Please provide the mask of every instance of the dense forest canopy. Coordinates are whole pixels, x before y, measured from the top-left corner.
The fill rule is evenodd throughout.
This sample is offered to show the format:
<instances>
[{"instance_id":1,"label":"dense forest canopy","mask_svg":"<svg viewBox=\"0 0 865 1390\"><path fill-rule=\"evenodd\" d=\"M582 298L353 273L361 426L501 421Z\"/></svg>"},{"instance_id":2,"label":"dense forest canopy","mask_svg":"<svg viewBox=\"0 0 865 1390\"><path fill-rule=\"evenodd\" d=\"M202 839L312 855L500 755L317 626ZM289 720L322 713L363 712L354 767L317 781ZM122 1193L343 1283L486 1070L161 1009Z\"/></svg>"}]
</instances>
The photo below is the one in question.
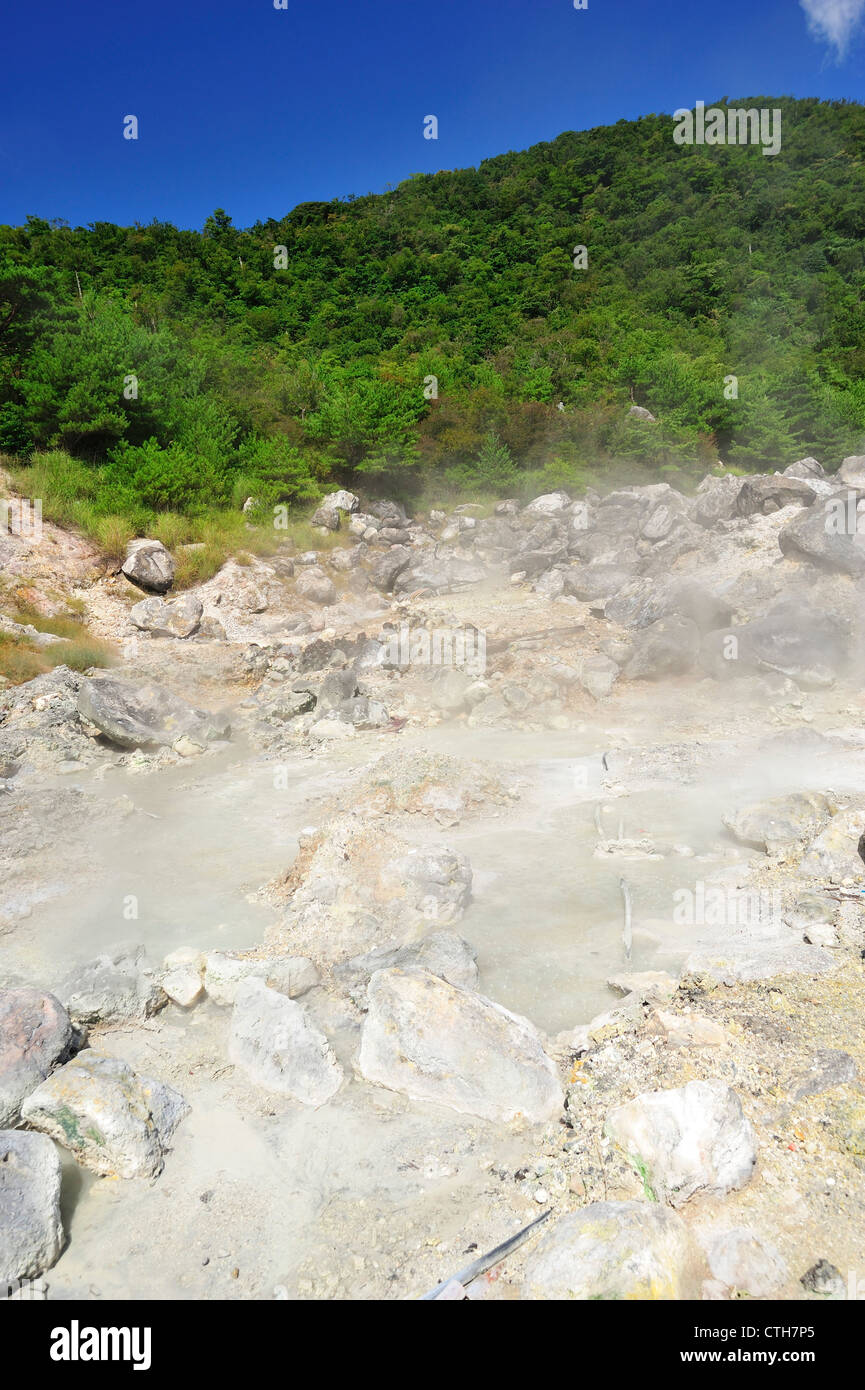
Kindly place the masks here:
<instances>
[{"instance_id":1,"label":"dense forest canopy","mask_svg":"<svg viewBox=\"0 0 865 1390\"><path fill-rule=\"evenodd\" d=\"M783 109L783 144L774 158L757 146L677 146L670 115L650 115L485 160L479 168L412 176L384 194L301 204L287 215L240 231L220 208L197 233L159 222L126 228L99 222L82 229L34 216L22 228L0 227L0 450L25 458L59 449L79 460L96 504L125 515L140 507L186 514L234 502L242 494L306 501L328 480L401 491L436 486L512 491L587 478L614 461L687 474L722 460L745 469L773 468L809 452L834 468L845 453L865 451L865 108L858 104L758 97L729 104ZM626 418L631 401L651 409L657 424ZM578 245L587 247L587 269L573 266Z\"/></svg>"}]
</instances>

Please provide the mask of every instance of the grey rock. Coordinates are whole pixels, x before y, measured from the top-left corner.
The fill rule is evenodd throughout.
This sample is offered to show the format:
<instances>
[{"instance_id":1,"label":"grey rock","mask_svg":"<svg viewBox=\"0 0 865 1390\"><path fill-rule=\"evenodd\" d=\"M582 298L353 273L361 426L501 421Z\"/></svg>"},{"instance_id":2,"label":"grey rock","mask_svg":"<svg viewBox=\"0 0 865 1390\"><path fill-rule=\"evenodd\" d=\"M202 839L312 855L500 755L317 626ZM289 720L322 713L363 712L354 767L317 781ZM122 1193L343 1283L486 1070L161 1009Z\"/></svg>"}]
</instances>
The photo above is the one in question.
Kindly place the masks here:
<instances>
[{"instance_id":1,"label":"grey rock","mask_svg":"<svg viewBox=\"0 0 865 1390\"><path fill-rule=\"evenodd\" d=\"M858 576L865 572L865 550L854 520L851 527L848 493L838 493L818 502L803 512L779 532L778 541L781 551L786 555L805 560L824 570Z\"/></svg>"},{"instance_id":2,"label":"grey rock","mask_svg":"<svg viewBox=\"0 0 865 1390\"><path fill-rule=\"evenodd\" d=\"M571 566L563 572L564 591L580 600L589 602L600 599L612 599L633 577L633 569L615 564L594 563L580 566Z\"/></svg>"},{"instance_id":3,"label":"grey rock","mask_svg":"<svg viewBox=\"0 0 865 1390\"><path fill-rule=\"evenodd\" d=\"M648 409L633 404L628 411L626 418L630 418L648 422L655 422L656 418Z\"/></svg>"},{"instance_id":4,"label":"grey rock","mask_svg":"<svg viewBox=\"0 0 865 1390\"><path fill-rule=\"evenodd\" d=\"M819 461L809 456L793 463L783 470L783 476L803 479L807 481L826 478L825 471Z\"/></svg>"},{"instance_id":5,"label":"grey rock","mask_svg":"<svg viewBox=\"0 0 865 1390\"><path fill-rule=\"evenodd\" d=\"M739 1097L725 1082L714 1081L693 1081L680 1088L643 1094L609 1113L605 1131L631 1158L639 1160L657 1197L677 1207L699 1192L720 1196L745 1185L752 1176L757 1157L756 1138L752 1127L743 1112Z\"/></svg>"},{"instance_id":6,"label":"grey rock","mask_svg":"<svg viewBox=\"0 0 865 1390\"><path fill-rule=\"evenodd\" d=\"M828 688L846 668L849 660L850 638L846 624L829 613L812 607L807 603L791 597L777 603L761 618L734 628L708 633L702 644L700 662L704 669L716 679L727 679L756 672L774 672L793 680L804 689Z\"/></svg>"},{"instance_id":7,"label":"grey rock","mask_svg":"<svg viewBox=\"0 0 865 1390\"><path fill-rule=\"evenodd\" d=\"M622 673L627 680L654 680L688 673L695 664L700 651L700 633L695 623L690 619L674 615L657 621L638 633Z\"/></svg>"},{"instance_id":8,"label":"grey rock","mask_svg":"<svg viewBox=\"0 0 865 1390\"><path fill-rule=\"evenodd\" d=\"M370 572L370 579L374 587L380 591L386 593L392 590L397 579L408 567L411 563L413 558L412 552L404 546L394 546L375 561Z\"/></svg>"},{"instance_id":9,"label":"grey rock","mask_svg":"<svg viewBox=\"0 0 865 1390\"><path fill-rule=\"evenodd\" d=\"M794 1093L794 1100L800 1100L808 1096L820 1094L837 1086L848 1084L856 1079L858 1071L854 1058L842 1050L830 1049L819 1049L813 1058L807 1073L801 1078Z\"/></svg>"},{"instance_id":10,"label":"grey rock","mask_svg":"<svg viewBox=\"0 0 865 1390\"><path fill-rule=\"evenodd\" d=\"M78 695L77 707L80 714L99 729L110 741L123 748L143 748L173 745L182 735L204 742L226 738L231 730L226 717L196 709L163 687L153 683L137 684L116 677L103 677L83 682Z\"/></svg>"},{"instance_id":11,"label":"grey rock","mask_svg":"<svg viewBox=\"0 0 865 1390\"><path fill-rule=\"evenodd\" d=\"M79 1164L103 1175L114 1175L124 1178L156 1176L161 1172L170 1139L190 1108L180 1094L162 1082L137 1075L125 1061L87 1051L54 1072L24 1103L21 1114L32 1127L47 1134L72 1152Z\"/></svg>"},{"instance_id":12,"label":"grey rock","mask_svg":"<svg viewBox=\"0 0 865 1390\"><path fill-rule=\"evenodd\" d=\"M673 578L666 580L651 578L635 578L621 588L605 607L605 616L620 625L633 628L644 628L663 618L675 615L693 620L703 632L724 627L731 619L730 605L722 598L712 592L698 580L687 578Z\"/></svg>"},{"instance_id":13,"label":"grey rock","mask_svg":"<svg viewBox=\"0 0 865 1390\"><path fill-rule=\"evenodd\" d=\"M367 990L370 979L377 971L396 967L408 971L425 970L464 990L474 991L478 985L477 950L453 931L443 930L430 933L419 942L396 949L380 948L337 965L334 970L334 977L347 992L357 1007L365 1010L367 1006Z\"/></svg>"},{"instance_id":14,"label":"grey rock","mask_svg":"<svg viewBox=\"0 0 865 1390\"><path fill-rule=\"evenodd\" d=\"M317 1107L329 1100L339 1088L343 1079L343 1073L324 1035L311 1022L303 1006L270 988L259 979L249 978L241 983L237 990L229 1040L229 1055L232 1061L244 1069L255 1083L270 1091L290 1096L304 1104Z\"/></svg>"},{"instance_id":15,"label":"grey rock","mask_svg":"<svg viewBox=\"0 0 865 1390\"><path fill-rule=\"evenodd\" d=\"M155 635L179 638L187 638L197 631L201 621L203 610L201 602L188 593L167 602L158 597L152 597L141 601L130 610L129 617L134 626L144 631L149 631Z\"/></svg>"},{"instance_id":16,"label":"grey rock","mask_svg":"<svg viewBox=\"0 0 865 1390\"><path fill-rule=\"evenodd\" d=\"M584 690L595 700L602 700L610 695L619 673L619 668L615 661L604 655L599 654L585 658L580 670L580 682Z\"/></svg>"},{"instance_id":17,"label":"grey rock","mask_svg":"<svg viewBox=\"0 0 865 1390\"><path fill-rule=\"evenodd\" d=\"M35 1279L54 1264L60 1253L64 1238L60 1209L61 1170L59 1157L53 1143L43 1135L3 1129L0 1133L0 1286L11 1286L20 1280Z\"/></svg>"},{"instance_id":18,"label":"grey rock","mask_svg":"<svg viewBox=\"0 0 865 1390\"><path fill-rule=\"evenodd\" d=\"M836 475L840 482L851 488L865 490L865 455L861 456L847 456L843 461Z\"/></svg>"},{"instance_id":19,"label":"grey rock","mask_svg":"<svg viewBox=\"0 0 865 1390\"><path fill-rule=\"evenodd\" d=\"M708 1272L703 1254L682 1217L666 1208L644 1202L628 1201L620 1202L597 1202L560 1218L527 1262L521 1292L523 1300L699 1300L703 1281Z\"/></svg>"},{"instance_id":20,"label":"grey rock","mask_svg":"<svg viewBox=\"0 0 865 1390\"><path fill-rule=\"evenodd\" d=\"M297 594L308 601L322 606L333 605L336 601L336 590L330 578L316 565L303 570L296 580L295 589Z\"/></svg>"},{"instance_id":21,"label":"grey rock","mask_svg":"<svg viewBox=\"0 0 865 1390\"><path fill-rule=\"evenodd\" d=\"M135 585L143 590L159 594L167 592L174 582L175 568L171 555L160 541L149 539L137 539L129 543L121 572Z\"/></svg>"},{"instance_id":22,"label":"grey rock","mask_svg":"<svg viewBox=\"0 0 865 1390\"><path fill-rule=\"evenodd\" d=\"M795 504L807 507L814 503L816 493L803 479L784 475L767 475L749 478L742 484L736 500L736 510L739 516L750 516L756 513L767 514Z\"/></svg>"},{"instance_id":23,"label":"grey rock","mask_svg":"<svg viewBox=\"0 0 865 1390\"><path fill-rule=\"evenodd\" d=\"M544 1051L539 1034L530 1023L480 995L461 990L429 972L392 969L377 972L370 981L368 993L369 1010L364 1023L358 1064L362 1075L370 1081L422 1101L436 1102L460 1113L474 1114L493 1121L537 1123L552 1119L563 1108L563 1095L555 1066Z\"/></svg>"},{"instance_id":24,"label":"grey rock","mask_svg":"<svg viewBox=\"0 0 865 1390\"><path fill-rule=\"evenodd\" d=\"M841 1273L836 1267L824 1259L820 1259L802 1276L800 1283L807 1292L825 1298L836 1300L844 1300L847 1296L847 1286Z\"/></svg>"},{"instance_id":25,"label":"grey rock","mask_svg":"<svg viewBox=\"0 0 865 1390\"><path fill-rule=\"evenodd\" d=\"M729 520L735 515L737 498L741 489L741 479L729 474L718 476L711 475L704 479L697 490L692 517L696 523L707 529L717 526L721 522Z\"/></svg>"},{"instance_id":26,"label":"grey rock","mask_svg":"<svg viewBox=\"0 0 865 1390\"><path fill-rule=\"evenodd\" d=\"M141 1021L153 1015L166 1002L162 990L147 962L144 946L123 944L72 970L57 990L71 1018L80 1023Z\"/></svg>"},{"instance_id":27,"label":"grey rock","mask_svg":"<svg viewBox=\"0 0 865 1390\"><path fill-rule=\"evenodd\" d=\"M31 987L20 987L0 991L0 1130L13 1125L19 1120L21 1103L45 1078L56 1063L64 1058L73 1042L74 1031L68 1014L56 996Z\"/></svg>"}]
</instances>

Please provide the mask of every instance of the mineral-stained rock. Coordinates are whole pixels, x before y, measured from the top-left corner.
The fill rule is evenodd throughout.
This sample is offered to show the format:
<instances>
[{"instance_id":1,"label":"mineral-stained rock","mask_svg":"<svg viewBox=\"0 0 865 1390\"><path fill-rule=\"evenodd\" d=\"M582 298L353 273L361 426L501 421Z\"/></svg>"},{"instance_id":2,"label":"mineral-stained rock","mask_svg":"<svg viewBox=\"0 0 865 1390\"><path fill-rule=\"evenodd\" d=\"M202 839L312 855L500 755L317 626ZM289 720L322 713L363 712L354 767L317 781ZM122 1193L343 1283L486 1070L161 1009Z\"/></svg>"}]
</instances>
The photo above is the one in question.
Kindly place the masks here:
<instances>
[{"instance_id":1,"label":"mineral-stained rock","mask_svg":"<svg viewBox=\"0 0 865 1390\"><path fill-rule=\"evenodd\" d=\"M677 1207L699 1192L719 1196L745 1185L752 1176L757 1156L755 1132L743 1112L738 1095L723 1081L693 1081L680 1088L643 1094L608 1114L606 1132L640 1167L657 1197Z\"/></svg>"},{"instance_id":2,"label":"mineral-stained rock","mask_svg":"<svg viewBox=\"0 0 865 1390\"><path fill-rule=\"evenodd\" d=\"M803 843L818 833L828 821L832 811L832 805L825 796L817 793L798 792L747 805L721 817L725 826L738 841L771 853L782 852Z\"/></svg>"},{"instance_id":3,"label":"mineral-stained rock","mask_svg":"<svg viewBox=\"0 0 865 1390\"><path fill-rule=\"evenodd\" d=\"M73 1029L67 1012L55 996L34 988L21 987L0 991L0 1129L15 1124L19 1118L21 1102L42 1082L56 1063L67 1051L73 1039Z\"/></svg>"},{"instance_id":4,"label":"mineral-stained rock","mask_svg":"<svg viewBox=\"0 0 865 1390\"><path fill-rule=\"evenodd\" d=\"M834 815L825 827L810 844L799 865L799 871L803 876L820 878L825 882L836 883L850 876L859 882L865 875L865 863L862 856L865 837L865 810L854 806Z\"/></svg>"},{"instance_id":5,"label":"mineral-stained rock","mask_svg":"<svg viewBox=\"0 0 865 1390\"><path fill-rule=\"evenodd\" d=\"M307 1105L320 1106L332 1097L342 1084L343 1074L325 1036L310 1020L303 1006L270 988L259 979L249 978L238 985L229 1041L229 1055L234 1063L243 1067L254 1082L269 1090L290 1096Z\"/></svg>"},{"instance_id":6,"label":"mineral-stained rock","mask_svg":"<svg viewBox=\"0 0 865 1390\"><path fill-rule=\"evenodd\" d=\"M162 1171L169 1140L190 1108L180 1094L162 1082L137 1075L125 1061L86 1051L53 1073L24 1103L21 1116L34 1128L46 1133L70 1150L81 1165L103 1175L114 1175L124 1178L156 1176Z\"/></svg>"},{"instance_id":7,"label":"mineral-stained rock","mask_svg":"<svg viewBox=\"0 0 865 1390\"><path fill-rule=\"evenodd\" d=\"M708 1272L703 1254L686 1224L677 1213L646 1201L595 1202L560 1219L527 1262L521 1293L522 1298L536 1300L692 1300L701 1298L701 1285Z\"/></svg>"},{"instance_id":8,"label":"mineral-stained rock","mask_svg":"<svg viewBox=\"0 0 865 1390\"><path fill-rule=\"evenodd\" d=\"M554 1064L544 1051L539 1034L532 1024L482 996L464 991L425 971L408 972L395 968L375 973L368 988L369 1010L363 1028L359 1060L360 1073L369 1081L404 1093L414 1099L439 1103L457 1111L496 1121L519 1120L530 1123L545 1121L562 1111L563 1095Z\"/></svg>"},{"instance_id":9,"label":"mineral-stained rock","mask_svg":"<svg viewBox=\"0 0 865 1390\"><path fill-rule=\"evenodd\" d=\"M44 1135L3 1129L0 1133L0 1287L14 1286L17 1281L37 1278L55 1263L63 1243L63 1230L60 1211L61 1170L59 1156L53 1143Z\"/></svg>"}]
</instances>

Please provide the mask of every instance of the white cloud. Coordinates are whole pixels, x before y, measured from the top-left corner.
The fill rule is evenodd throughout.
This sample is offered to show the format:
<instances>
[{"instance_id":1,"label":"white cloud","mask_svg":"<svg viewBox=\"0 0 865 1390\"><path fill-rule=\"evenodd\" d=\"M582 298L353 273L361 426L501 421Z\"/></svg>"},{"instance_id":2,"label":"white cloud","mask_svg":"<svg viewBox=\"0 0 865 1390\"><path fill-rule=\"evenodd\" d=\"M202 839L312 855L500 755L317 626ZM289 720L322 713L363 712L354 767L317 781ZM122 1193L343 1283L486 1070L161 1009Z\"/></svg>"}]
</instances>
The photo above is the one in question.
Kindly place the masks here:
<instances>
[{"instance_id":1,"label":"white cloud","mask_svg":"<svg viewBox=\"0 0 865 1390\"><path fill-rule=\"evenodd\" d=\"M839 61L844 57L850 42L865 13L865 0L800 0L800 4L807 17L810 31L815 37L832 45Z\"/></svg>"}]
</instances>

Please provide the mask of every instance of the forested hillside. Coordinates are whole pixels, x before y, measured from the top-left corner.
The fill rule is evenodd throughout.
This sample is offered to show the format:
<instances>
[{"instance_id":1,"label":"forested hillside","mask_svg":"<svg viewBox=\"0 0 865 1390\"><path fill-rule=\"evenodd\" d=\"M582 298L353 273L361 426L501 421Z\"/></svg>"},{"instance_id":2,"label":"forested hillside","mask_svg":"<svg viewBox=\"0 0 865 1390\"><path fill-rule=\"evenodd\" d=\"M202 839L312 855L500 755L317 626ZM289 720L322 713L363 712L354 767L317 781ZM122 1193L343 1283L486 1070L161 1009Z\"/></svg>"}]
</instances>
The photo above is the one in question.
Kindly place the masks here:
<instances>
[{"instance_id":1,"label":"forested hillside","mask_svg":"<svg viewBox=\"0 0 865 1390\"><path fill-rule=\"evenodd\" d=\"M671 116L650 116L491 158L476 169L413 176L385 194L306 204L242 231L219 209L198 233L162 223L124 228L101 222L77 229L33 215L25 227L0 229L0 449L25 460L42 451L64 451L63 487L86 491L93 514L195 513L255 496L305 500L327 479L408 493L432 485L507 491L583 479L612 462L687 473L722 459L744 468L767 468L811 452L832 468L845 453L865 451L865 108L856 104L757 97L732 104L782 108L783 144L776 158L750 146L676 146ZM649 407L657 424L625 418L630 401ZM738 399L725 399L724 378L738 378ZM572 265L576 245L587 247L588 268Z\"/></svg>"}]
</instances>

